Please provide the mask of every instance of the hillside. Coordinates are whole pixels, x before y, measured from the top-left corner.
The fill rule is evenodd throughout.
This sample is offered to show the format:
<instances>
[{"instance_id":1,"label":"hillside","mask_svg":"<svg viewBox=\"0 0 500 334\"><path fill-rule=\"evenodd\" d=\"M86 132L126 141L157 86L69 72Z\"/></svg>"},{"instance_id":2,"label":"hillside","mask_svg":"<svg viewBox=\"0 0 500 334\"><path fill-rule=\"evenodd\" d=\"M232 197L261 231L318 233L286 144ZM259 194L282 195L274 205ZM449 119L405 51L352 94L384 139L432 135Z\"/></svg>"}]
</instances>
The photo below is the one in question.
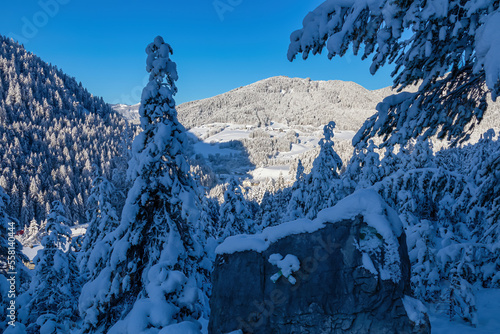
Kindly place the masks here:
<instances>
[{"instance_id":1,"label":"hillside","mask_svg":"<svg viewBox=\"0 0 500 334\"><path fill-rule=\"evenodd\" d=\"M390 88L374 91L370 91L353 82L333 81L313 81L309 79L293 78L281 76L269 78L243 87L237 88L226 93L209 98L181 104L177 107L180 121L188 128L196 127L212 123L227 123L252 125L258 127L268 125L272 121L290 126L299 125L306 125L319 126L333 119L337 121L337 127L342 130L354 130L359 128L364 120L372 114L377 103L390 92ZM138 104L133 106L119 105L113 105L114 109L129 119L137 119Z\"/></svg>"},{"instance_id":2,"label":"hillside","mask_svg":"<svg viewBox=\"0 0 500 334\"><path fill-rule=\"evenodd\" d=\"M374 91L370 91L353 82L333 81L313 81L309 79L291 78L280 76L266 79L211 98L180 104L177 108L180 122L189 129L197 162L209 166L218 178L224 180L229 175L246 175L250 178L260 180L271 178L277 180L281 174L285 179L291 179L297 160L302 159L308 171L317 153L317 144L321 136L323 125L334 119L337 124L336 131L336 149L346 162L352 153L351 138L367 117L373 114L376 104L389 94L390 88ZM131 122L138 122L138 114L139 104L129 106L118 104L111 107Z\"/></svg>"},{"instance_id":3,"label":"hillside","mask_svg":"<svg viewBox=\"0 0 500 334\"><path fill-rule=\"evenodd\" d=\"M359 128L364 120L373 113L374 107L386 94L386 90L378 91L370 91L353 82L331 81L314 81L307 79L280 77L269 78L244 87L238 88L226 93L207 99L185 103L179 106L179 118L189 128L209 123L234 123L258 126L269 125L271 121L282 123L289 126L302 125L321 126L334 119L339 130L351 130Z\"/></svg>"},{"instance_id":4,"label":"hillside","mask_svg":"<svg viewBox=\"0 0 500 334\"><path fill-rule=\"evenodd\" d=\"M390 87L372 91L368 90L353 82L333 81L318 81L280 76L268 78L214 97L180 104L177 108L180 122L189 129L197 162L209 166L219 180L206 183L212 186L231 175L245 175L251 179L264 180L270 178L277 180L281 175L286 179L293 179L298 159L301 159L307 171L312 167L312 163L318 152L317 144L322 135L322 127L333 119L336 123L335 138L335 149L345 163L351 158L353 148L350 142L353 136L367 118L374 114L376 105L386 97L394 93ZM490 103L489 109L484 120L471 135L471 142L476 142L488 128L500 129L500 102ZM132 122L137 122L139 104L131 106L114 104L113 109ZM434 146L436 151L447 143L435 141Z\"/></svg>"},{"instance_id":5,"label":"hillside","mask_svg":"<svg viewBox=\"0 0 500 334\"><path fill-rule=\"evenodd\" d=\"M119 164L123 164L119 157L123 150L122 145L124 134L128 133L128 123L116 113L100 98L92 96L82 85L56 67L46 63L11 40L0 36L0 185L10 197L9 213L13 218L18 219L20 229L34 220L39 223L45 219L52 201L59 200L63 203L68 217L72 223L83 223L85 218L85 204L89 193L93 171L97 169L106 176L111 177L112 170Z\"/></svg>"},{"instance_id":6,"label":"hillside","mask_svg":"<svg viewBox=\"0 0 500 334\"><path fill-rule=\"evenodd\" d=\"M335 80L327 81L314 81L309 79L293 78L279 76L265 79L249 85L237 88L225 93L209 98L180 104L177 108L180 121L188 128L196 127L212 123L221 123L244 124L256 126L262 126L269 125L271 121L285 124L289 126L304 125L321 126L332 120L336 121L338 130L346 130L357 131L366 118L374 114L376 105L389 95L396 93L389 87L377 90L370 91L355 83ZM476 135L481 134L489 128L500 128L500 100L494 103L490 100L487 114L484 120L477 128ZM130 120L137 120L139 104L130 106L119 104L112 108Z\"/></svg>"}]
</instances>

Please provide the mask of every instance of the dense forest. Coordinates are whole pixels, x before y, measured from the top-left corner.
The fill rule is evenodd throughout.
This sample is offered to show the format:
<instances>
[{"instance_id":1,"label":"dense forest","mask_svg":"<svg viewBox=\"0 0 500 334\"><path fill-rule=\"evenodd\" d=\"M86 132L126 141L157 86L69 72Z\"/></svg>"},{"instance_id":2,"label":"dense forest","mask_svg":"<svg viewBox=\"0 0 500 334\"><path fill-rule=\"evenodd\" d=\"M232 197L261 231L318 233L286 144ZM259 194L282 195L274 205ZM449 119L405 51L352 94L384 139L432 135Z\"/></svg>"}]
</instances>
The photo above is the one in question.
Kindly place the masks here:
<instances>
[{"instance_id":1,"label":"dense forest","mask_svg":"<svg viewBox=\"0 0 500 334\"><path fill-rule=\"evenodd\" d=\"M9 195L11 199L8 209L9 214L17 219L19 230L33 222L38 225L48 216L50 202L57 200L61 202L71 224L85 223L86 202L89 196L94 172L119 180L123 176L111 174L120 165L126 170L126 152L134 130L100 98L94 97L73 78L65 74L58 68L46 63L11 40L0 36L0 133L1 137L0 154L0 185Z\"/></svg>"}]
</instances>

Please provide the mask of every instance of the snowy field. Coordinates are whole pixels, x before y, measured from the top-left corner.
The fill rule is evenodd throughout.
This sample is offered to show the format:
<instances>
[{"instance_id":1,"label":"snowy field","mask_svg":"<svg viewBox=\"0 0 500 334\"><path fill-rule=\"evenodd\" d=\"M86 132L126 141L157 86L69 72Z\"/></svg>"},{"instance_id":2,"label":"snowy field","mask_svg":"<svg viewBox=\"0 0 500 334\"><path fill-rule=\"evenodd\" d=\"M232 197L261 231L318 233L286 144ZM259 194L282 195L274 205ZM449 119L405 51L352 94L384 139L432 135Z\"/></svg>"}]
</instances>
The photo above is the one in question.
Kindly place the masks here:
<instances>
[{"instance_id":1,"label":"snowy field","mask_svg":"<svg viewBox=\"0 0 500 334\"><path fill-rule=\"evenodd\" d=\"M262 167L254 169L254 170L250 172L254 180L264 180L268 178L275 179L275 180L279 178L281 176L286 180L290 178L289 172L290 166L288 165L276 165L274 166Z\"/></svg>"},{"instance_id":2,"label":"snowy field","mask_svg":"<svg viewBox=\"0 0 500 334\"><path fill-rule=\"evenodd\" d=\"M21 251L31 260L29 261L33 261L33 260L37 254L37 252L44 248L39 244L37 245L35 245L32 247L23 246L23 250Z\"/></svg>"},{"instance_id":3,"label":"snowy field","mask_svg":"<svg viewBox=\"0 0 500 334\"><path fill-rule=\"evenodd\" d=\"M190 137L193 142L193 148L194 154L202 155L205 159L211 156L218 156L228 158L232 156L235 160L242 156L246 157L251 161L255 160L251 151L243 149L243 144L240 149L236 148L228 147L228 143L233 142L241 142L245 140L250 146L253 141L252 132L258 131L262 136L263 132L268 138L280 138L286 141L285 136L290 136L290 132L296 134L297 143L290 143L290 149L287 151L280 151L271 158L269 163L257 166L252 165L248 175L256 181L260 181L270 178L276 180L281 176L288 180L290 177L289 171L292 163L296 163L297 159L301 159L309 154L314 149L318 147L318 143L322 136L322 127L302 126L296 128L292 128L280 123L270 122L270 125L257 128L252 126L241 124L219 123L213 123L191 128L188 132ZM351 141L355 131L339 131L335 133L335 138L338 142L343 141Z\"/></svg>"},{"instance_id":4,"label":"snowy field","mask_svg":"<svg viewBox=\"0 0 500 334\"><path fill-rule=\"evenodd\" d=\"M276 158L279 159L283 159L296 157L310 150L315 146L316 146L319 140L318 138L313 138L307 141L300 141L304 144L292 144L292 149L288 152L280 152Z\"/></svg>"}]
</instances>

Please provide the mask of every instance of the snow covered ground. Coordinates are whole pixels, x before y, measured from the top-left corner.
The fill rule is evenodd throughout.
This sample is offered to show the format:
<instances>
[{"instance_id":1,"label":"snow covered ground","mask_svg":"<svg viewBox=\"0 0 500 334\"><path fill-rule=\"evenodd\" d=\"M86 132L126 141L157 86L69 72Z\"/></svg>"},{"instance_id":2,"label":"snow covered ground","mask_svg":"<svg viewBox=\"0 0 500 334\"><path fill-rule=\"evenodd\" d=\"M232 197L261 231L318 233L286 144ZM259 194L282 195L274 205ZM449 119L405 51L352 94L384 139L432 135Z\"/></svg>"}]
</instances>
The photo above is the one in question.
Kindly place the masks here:
<instances>
[{"instance_id":1,"label":"snow covered ground","mask_svg":"<svg viewBox=\"0 0 500 334\"><path fill-rule=\"evenodd\" d=\"M481 289L476 292L476 298L478 313L478 325L475 329L460 319L454 318L451 322L449 316L438 309L443 309L442 305L429 305L429 312L432 330L431 334L496 334L500 333L500 289ZM253 174L255 178L259 173L263 177L272 177L276 174L285 170L285 166L273 166L268 168L262 168L256 169ZM33 260L39 250L43 248L40 244L32 247L23 247L23 253L27 255L30 260ZM73 237L85 234L87 226L85 225L71 227ZM207 333L208 321L203 324L205 334Z\"/></svg>"},{"instance_id":2,"label":"snow covered ground","mask_svg":"<svg viewBox=\"0 0 500 334\"><path fill-rule=\"evenodd\" d=\"M32 247L23 246L22 252L32 261L37 254L37 252L44 248L39 244L37 245L35 245Z\"/></svg>"},{"instance_id":3,"label":"snow covered ground","mask_svg":"<svg viewBox=\"0 0 500 334\"><path fill-rule=\"evenodd\" d=\"M281 176L287 180L291 178L289 171L292 164L296 163L297 159L302 159L317 147L322 135L322 127L305 126L291 127L271 121L269 126L257 127L243 124L221 123L213 123L191 128L188 133L192 141L194 154L202 155L205 159L217 156L228 159L241 160L237 163L243 165L252 162L249 166L248 176L259 182L268 178L276 180ZM280 139L290 147L288 151L280 150L273 157L269 147L258 147L251 149L245 147L263 137L268 140L275 139ZM334 134L337 141L350 141L354 135L354 131L339 131ZM259 165L259 158L255 155L255 151L265 153L270 156L269 160ZM214 165L218 163L220 159L213 159L207 163L218 174ZM297 138L297 143L292 143L288 138ZM229 169L229 173L236 170Z\"/></svg>"},{"instance_id":4,"label":"snow covered ground","mask_svg":"<svg viewBox=\"0 0 500 334\"><path fill-rule=\"evenodd\" d=\"M33 245L33 247L23 246L22 252L32 261L37 254L39 250L43 249L43 246L39 244L35 244L37 245ZM88 224L83 224L71 227L72 234L72 238L75 237L81 236L85 234Z\"/></svg>"},{"instance_id":5,"label":"snow covered ground","mask_svg":"<svg viewBox=\"0 0 500 334\"><path fill-rule=\"evenodd\" d=\"M496 334L500 333L500 289L482 289L476 292L476 299L478 311L478 326L474 328L462 321L456 318L451 322L446 314L439 314L431 310L430 314L431 328L431 334Z\"/></svg>"},{"instance_id":6,"label":"snow covered ground","mask_svg":"<svg viewBox=\"0 0 500 334\"><path fill-rule=\"evenodd\" d=\"M111 106L113 110L114 110L120 114L126 119L133 123L139 123L139 116L138 112L140 104L131 105L121 104L112 104Z\"/></svg>"},{"instance_id":7,"label":"snow covered ground","mask_svg":"<svg viewBox=\"0 0 500 334\"><path fill-rule=\"evenodd\" d=\"M257 168L249 172L251 176L252 174L253 179L258 181L263 180L270 178L275 180L282 176L286 180L292 176L289 173L290 165L275 165L273 166L263 167Z\"/></svg>"},{"instance_id":8,"label":"snow covered ground","mask_svg":"<svg viewBox=\"0 0 500 334\"><path fill-rule=\"evenodd\" d=\"M281 152L277 155L276 159L292 158L301 154L305 153L310 150L317 145L317 144L319 140L318 138L312 138L308 140L302 140L300 141L304 143L302 144L292 144L292 149L288 152Z\"/></svg>"}]
</instances>

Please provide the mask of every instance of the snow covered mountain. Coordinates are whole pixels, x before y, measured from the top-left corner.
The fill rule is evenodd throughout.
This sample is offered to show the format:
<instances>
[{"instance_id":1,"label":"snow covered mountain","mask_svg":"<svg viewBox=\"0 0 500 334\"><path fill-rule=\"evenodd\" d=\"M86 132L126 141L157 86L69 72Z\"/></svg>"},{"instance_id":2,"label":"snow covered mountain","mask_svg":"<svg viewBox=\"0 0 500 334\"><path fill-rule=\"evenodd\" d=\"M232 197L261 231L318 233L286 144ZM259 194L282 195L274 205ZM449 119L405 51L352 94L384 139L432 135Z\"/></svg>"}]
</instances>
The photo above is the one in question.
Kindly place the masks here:
<instances>
[{"instance_id":1,"label":"snow covered mountain","mask_svg":"<svg viewBox=\"0 0 500 334\"><path fill-rule=\"evenodd\" d=\"M272 122L282 123L288 126L306 125L321 126L334 119L337 124L337 128L341 130L357 130L365 119L372 114L377 103L389 93L388 89L370 91L353 82L333 81L313 81L309 79L291 78L280 76L263 80L247 86L238 88L226 93L211 98L185 103L179 106L179 116L182 123L189 128L209 123L233 123L253 125L258 127L268 125Z\"/></svg>"},{"instance_id":2,"label":"snow covered mountain","mask_svg":"<svg viewBox=\"0 0 500 334\"><path fill-rule=\"evenodd\" d=\"M313 81L309 79L293 78L281 76L269 78L243 87L237 88L226 93L209 98L181 104L177 107L180 121L188 128L197 127L212 123L226 123L251 125L255 127L270 125L271 121L291 126L296 125L306 125L321 126L333 119L340 130L357 130L365 119L373 114L375 105L391 92L389 88L374 91L370 91L353 82L333 81ZM112 105L114 110L122 114L125 118L133 120L138 119L139 104L129 106L121 104Z\"/></svg>"},{"instance_id":3,"label":"snow covered mountain","mask_svg":"<svg viewBox=\"0 0 500 334\"><path fill-rule=\"evenodd\" d=\"M206 164L217 177L218 181L207 182L210 187L224 179L229 175L245 175L259 182L270 178L276 180L281 176L286 180L293 178L298 159L301 159L307 171L312 167L312 163L318 152L318 142L321 138L323 125L332 120L336 122L335 137L335 149L345 163L351 156L353 148L350 142L353 136L367 118L375 113L375 106L393 92L390 87L372 91L366 89L356 83L339 81L314 81L309 79L293 78L278 75L210 98L180 104L177 108L180 122L192 133L193 152L200 164ZM483 121L472 134L471 141L475 143L488 128L500 129L500 102L490 103L489 111ZM139 104L130 106L118 104L111 107L130 121L137 123ZM435 142L435 149L439 149L447 143Z\"/></svg>"},{"instance_id":4,"label":"snow covered mountain","mask_svg":"<svg viewBox=\"0 0 500 334\"><path fill-rule=\"evenodd\" d=\"M118 113L125 119L129 121L134 123L138 122L139 118L139 116L138 112L140 104L131 105L121 104L110 104L111 108Z\"/></svg>"},{"instance_id":5,"label":"snow covered mountain","mask_svg":"<svg viewBox=\"0 0 500 334\"><path fill-rule=\"evenodd\" d=\"M93 170L97 170L111 178L112 170L121 159L122 141L129 125L100 98L92 96L82 85L59 69L45 62L10 39L0 36L0 185L10 197L9 214L19 220L20 229L32 222L38 224L45 219L52 201L57 200L61 201L71 222L82 223L85 219L86 202L90 191Z\"/></svg>"},{"instance_id":6,"label":"snow covered mountain","mask_svg":"<svg viewBox=\"0 0 500 334\"><path fill-rule=\"evenodd\" d=\"M375 106L390 92L390 88L374 91L370 91L353 82L333 81L313 81L309 79L293 78L279 76L259 81L253 84L235 89L217 96L201 100L180 104L177 108L180 122L190 130L196 160L203 160L200 164L207 164L218 177L224 179L229 175L243 175L248 172L250 178L261 180L269 178L278 179L280 175L286 179L290 179L298 159L302 159L308 171L317 153L317 144L322 134L322 126L332 120L337 123L336 132L337 151L346 161L353 151L349 141L365 119L373 114ZM118 104L111 107L131 122L138 122L138 114L139 104L130 106Z\"/></svg>"}]
</instances>

